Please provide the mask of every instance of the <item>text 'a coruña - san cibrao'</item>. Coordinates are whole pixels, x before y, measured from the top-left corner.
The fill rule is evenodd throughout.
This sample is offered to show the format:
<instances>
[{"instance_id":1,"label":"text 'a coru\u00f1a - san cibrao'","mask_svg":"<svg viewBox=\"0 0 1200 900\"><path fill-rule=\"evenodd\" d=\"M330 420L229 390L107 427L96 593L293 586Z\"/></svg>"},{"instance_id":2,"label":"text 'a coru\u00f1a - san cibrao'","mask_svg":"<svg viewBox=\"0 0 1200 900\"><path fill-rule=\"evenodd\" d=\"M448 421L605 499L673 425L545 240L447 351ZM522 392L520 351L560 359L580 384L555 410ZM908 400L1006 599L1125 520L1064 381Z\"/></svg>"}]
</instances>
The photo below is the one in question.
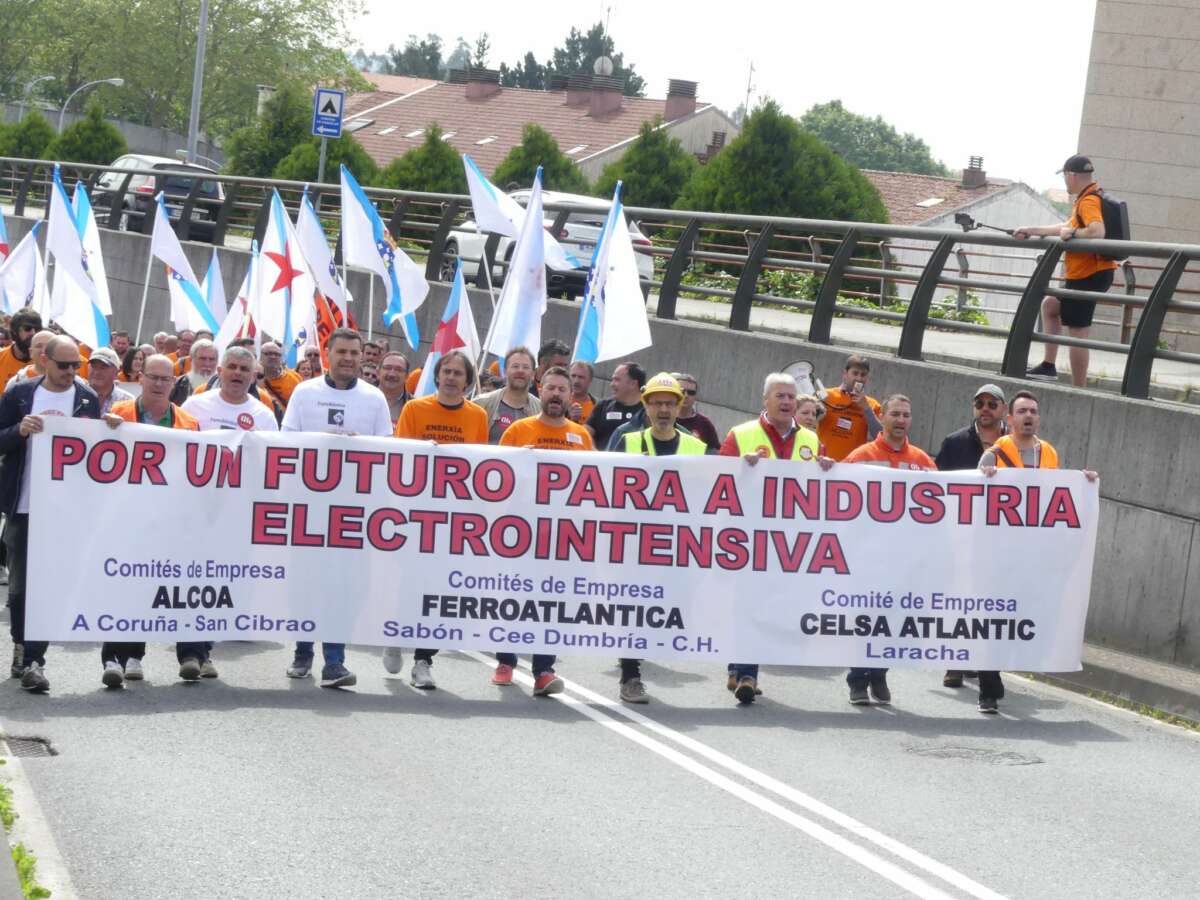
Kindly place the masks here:
<instances>
[{"instance_id":1,"label":"text 'a coru\u00f1a - san cibrao'","mask_svg":"<svg viewBox=\"0 0 1200 900\"><path fill-rule=\"evenodd\" d=\"M260 501L253 503L251 541L257 545L395 551L414 543L419 553L469 556L707 568L850 574L842 543L833 531L737 527L749 504L758 518L831 524L866 519L879 523L934 524L949 518L961 525L980 524L991 527L1080 527L1071 490L1060 486L1044 493L1037 485L897 480L883 475L864 484L846 480L770 476L762 480L761 495L742 497L735 474L715 472L690 497L678 468L647 469L637 465L577 465L539 461L532 484L519 484L513 468L504 458L475 459L439 454L270 446L266 453L263 488L295 496L302 489L323 494L342 484L352 484L358 496L402 498L411 502L378 506L322 504L315 513L306 502ZM504 510L516 500L547 510L547 515L522 516ZM604 518L609 509L645 513L634 521ZM455 510L455 501L471 502L473 509ZM480 504L498 507L494 514L478 512Z\"/></svg>"}]
</instances>

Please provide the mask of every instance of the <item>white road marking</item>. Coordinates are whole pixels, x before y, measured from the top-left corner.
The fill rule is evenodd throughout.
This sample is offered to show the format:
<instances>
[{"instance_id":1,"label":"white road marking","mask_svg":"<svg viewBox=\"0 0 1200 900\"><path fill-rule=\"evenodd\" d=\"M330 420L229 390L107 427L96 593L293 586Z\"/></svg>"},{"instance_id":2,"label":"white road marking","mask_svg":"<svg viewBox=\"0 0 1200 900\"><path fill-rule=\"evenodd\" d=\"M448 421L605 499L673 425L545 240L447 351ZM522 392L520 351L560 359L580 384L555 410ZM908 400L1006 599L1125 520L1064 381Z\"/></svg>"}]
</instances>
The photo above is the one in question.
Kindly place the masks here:
<instances>
[{"instance_id":1,"label":"white road marking","mask_svg":"<svg viewBox=\"0 0 1200 900\"><path fill-rule=\"evenodd\" d=\"M952 896L917 876L852 841L756 792L637 729L623 723L567 693L553 695L555 699L602 726L636 743L743 801L793 827L916 896L930 900L952 900ZM572 682L567 682L572 691L596 700L611 712L613 704ZM463 651L465 655L489 667L495 666L494 660L476 651ZM533 677L520 670L514 670L514 678L529 686L533 685ZM656 724L637 714L629 716L640 723ZM690 739L684 739L719 756L718 752ZM1004 900L998 894L979 894L993 900ZM669 729L662 729L661 736L670 737L674 733Z\"/></svg>"},{"instance_id":2,"label":"white road marking","mask_svg":"<svg viewBox=\"0 0 1200 900\"><path fill-rule=\"evenodd\" d=\"M13 793L13 804L18 814L8 840L12 844L21 843L37 857L36 872L37 882L52 892L53 900L78 900L78 895L52 832L20 759L16 757L7 757L4 766L0 767L0 776L6 780Z\"/></svg>"}]
</instances>

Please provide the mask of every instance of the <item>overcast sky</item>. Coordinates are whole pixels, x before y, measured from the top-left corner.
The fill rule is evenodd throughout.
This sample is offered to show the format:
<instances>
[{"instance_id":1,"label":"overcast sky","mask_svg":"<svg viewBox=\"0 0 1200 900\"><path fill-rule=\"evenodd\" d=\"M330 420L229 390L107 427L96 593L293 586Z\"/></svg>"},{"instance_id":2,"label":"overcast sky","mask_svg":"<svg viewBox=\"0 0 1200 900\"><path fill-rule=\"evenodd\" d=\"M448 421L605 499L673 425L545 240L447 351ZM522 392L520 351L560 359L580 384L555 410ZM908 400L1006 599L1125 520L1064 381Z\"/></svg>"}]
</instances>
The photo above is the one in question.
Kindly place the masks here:
<instances>
[{"instance_id":1,"label":"overcast sky","mask_svg":"<svg viewBox=\"0 0 1200 900\"><path fill-rule=\"evenodd\" d=\"M981 155L990 176L1024 181L1037 189L1063 186L1055 171L1076 149L1096 0L861 0L838 3L766 0L712 4L669 0L586 0L570 3L524 0L518 4L476 0L424 3L366 0L368 12L355 26L354 38L368 51L382 52L390 42L401 46L409 34L439 33L450 48L460 35L472 44L481 31L491 35L491 66L519 61L528 49L544 62L573 26L583 30L607 16L616 48L647 82L647 96L664 97L670 77L698 81L700 98L731 112L745 97L749 65L754 64L752 102L769 95L796 117L814 104L838 98L854 113L882 116L899 130L915 132L952 170L966 166L969 155Z\"/></svg>"}]
</instances>

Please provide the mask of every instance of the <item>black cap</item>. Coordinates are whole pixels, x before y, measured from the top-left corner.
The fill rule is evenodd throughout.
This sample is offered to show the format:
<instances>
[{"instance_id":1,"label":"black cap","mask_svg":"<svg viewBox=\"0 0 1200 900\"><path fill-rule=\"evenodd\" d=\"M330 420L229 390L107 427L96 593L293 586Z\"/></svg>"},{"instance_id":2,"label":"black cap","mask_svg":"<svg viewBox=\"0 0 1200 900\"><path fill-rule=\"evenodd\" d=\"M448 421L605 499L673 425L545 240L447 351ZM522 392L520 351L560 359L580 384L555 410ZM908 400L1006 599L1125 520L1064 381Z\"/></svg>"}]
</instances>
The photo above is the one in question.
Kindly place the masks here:
<instances>
[{"instance_id":1,"label":"black cap","mask_svg":"<svg viewBox=\"0 0 1200 900\"><path fill-rule=\"evenodd\" d=\"M1072 173L1091 173L1095 170L1090 159L1082 155L1073 155L1066 160L1063 166L1057 173L1069 172Z\"/></svg>"}]
</instances>

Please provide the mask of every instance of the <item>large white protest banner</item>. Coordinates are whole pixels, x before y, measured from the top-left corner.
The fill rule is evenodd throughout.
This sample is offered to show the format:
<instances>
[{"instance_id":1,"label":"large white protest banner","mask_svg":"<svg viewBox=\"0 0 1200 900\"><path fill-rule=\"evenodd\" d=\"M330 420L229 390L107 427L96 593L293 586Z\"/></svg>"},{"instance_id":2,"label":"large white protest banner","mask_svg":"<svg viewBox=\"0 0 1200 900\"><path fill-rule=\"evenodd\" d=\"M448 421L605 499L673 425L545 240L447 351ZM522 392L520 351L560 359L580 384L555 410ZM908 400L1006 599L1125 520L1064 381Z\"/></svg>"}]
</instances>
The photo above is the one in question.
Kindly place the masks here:
<instances>
[{"instance_id":1,"label":"large white protest banner","mask_svg":"<svg viewBox=\"0 0 1200 900\"><path fill-rule=\"evenodd\" d=\"M927 473L838 464L825 474L814 464L707 457L651 457L454 445L338 435L193 432L55 418L33 440L27 620L29 638L55 640L319 639L367 644L813 665L900 666L1064 671L1078 669L1095 545L1099 490L1078 472ZM86 508L89 527L63 532L62 515Z\"/></svg>"}]
</instances>

